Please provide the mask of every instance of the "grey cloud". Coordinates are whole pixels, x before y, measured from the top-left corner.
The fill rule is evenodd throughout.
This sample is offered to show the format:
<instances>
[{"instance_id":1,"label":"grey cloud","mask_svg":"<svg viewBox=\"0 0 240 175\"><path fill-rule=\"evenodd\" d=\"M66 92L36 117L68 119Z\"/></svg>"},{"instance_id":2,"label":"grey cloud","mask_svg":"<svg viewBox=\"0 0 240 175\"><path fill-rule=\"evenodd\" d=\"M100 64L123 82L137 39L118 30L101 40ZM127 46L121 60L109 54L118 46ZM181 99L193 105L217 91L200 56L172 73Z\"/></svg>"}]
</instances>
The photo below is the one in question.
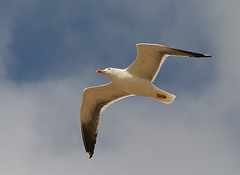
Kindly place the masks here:
<instances>
[{"instance_id":1,"label":"grey cloud","mask_svg":"<svg viewBox=\"0 0 240 175\"><path fill-rule=\"evenodd\" d=\"M166 10L158 12L158 4L161 9L171 9L172 1L161 4L156 1L148 1L148 5L141 1L136 5L131 1L119 1L115 4L111 1L105 1L98 10L98 6L91 7L84 1L72 1L65 5L62 1L57 4L52 2L53 7L58 6L53 11L46 9L53 14L52 20L59 24L68 24L64 35L56 34L65 43L59 44L56 48L66 48L66 51L52 53L62 58L50 60L54 63L59 64L64 73L56 76L45 76L34 81L15 82L9 75L9 64L15 64L11 61L6 64L6 58L17 61L20 56L9 47L10 43L15 41L16 34L13 29L17 30L15 14L20 14L16 5L0 24L2 29L0 35L4 37L0 42L0 64L2 68L0 72L0 110L1 120L0 125L1 131L0 135L1 145L0 154L1 174L134 174L149 174L153 173L172 174L239 174L239 153L240 141L238 137L239 133L239 79L238 57L237 48L239 25L237 21L239 15L237 8L237 2L229 0L227 4L221 1L211 1L208 7L205 1L192 1L187 9L180 0L172 9L171 14ZM140 97L132 97L118 102L109 107L102 115L94 158L89 161L85 152L81 138L79 122L79 112L82 90L87 86L102 84L108 82L106 78L95 74L96 67L118 66L125 67L133 61L136 53L134 44L140 40L153 42L211 54L215 53L213 59L208 61L185 60L173 58L167 60L156 81L157 86L176 95L176 101L170 105L165 105L151 99ZM94 18L97 14L92 14L90 24L99 30L93 37L86 31L80 30L81 24L71 27L74 22L70 20L81 21L83 11L79 9L90 9L94 12L103 8L110 9L120 7L119 16L120 24L113 21L118 21L118 16L109 17L105 19L105 15L100 16L101 21L95 23ZM21 7L26 10L26 14L32 14L33 9L39 12L38 5L44 6L40 2L34 1L30 3L20 3ZM64 64L67 55L72 58L67 61L77 66L71 71L75 74L66 74ZM174 22L167 23L157 16L165 13L169 15ZM121 9L125 12L131 24L125 23ZM153 30L148 26L159 20ZM199 19L193 25L189 25L195 18ZM32 19L28 20L26 25L30 26ZM85 60L92 57L91 64ZM107 15L116 14L108 10ZM103 41L99 34L106 36ZM78 45L83 37L85 42ZM74 57L82 59L74 61ZM81 45L85 50L78 49ZM168 24L162 29L162 24ZM123 59L118 59L121 53ZM30 61L28 66L34 65ZM51 71L57 71L56 67ZM39 22L40 26L44 24Z\"/></svg>"}]
</instances>

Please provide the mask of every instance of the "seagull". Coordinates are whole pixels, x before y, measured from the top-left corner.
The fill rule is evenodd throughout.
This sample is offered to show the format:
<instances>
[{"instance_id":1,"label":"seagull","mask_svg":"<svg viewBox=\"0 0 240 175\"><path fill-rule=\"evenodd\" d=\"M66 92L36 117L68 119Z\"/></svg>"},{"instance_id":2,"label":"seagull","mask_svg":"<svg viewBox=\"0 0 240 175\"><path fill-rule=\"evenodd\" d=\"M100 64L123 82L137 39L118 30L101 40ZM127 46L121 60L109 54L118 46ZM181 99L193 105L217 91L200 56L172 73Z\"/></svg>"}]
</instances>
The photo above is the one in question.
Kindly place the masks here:
<instances>
[{"instance_id":1,"label":"seagull","mask_svg":"<svg viewBox=\"0 0 240 175\"><path fill-rule=\"evenodd\" d=\"M176 96L172 94L162 90L156 87L153 83L163 63L168 56L197 57L212 57L209 55L182 50L164 46L163 45L143 43L136 44L137 52L137 57L135 61L128 67L124 69L114 68L107 68L103 70L97 70L98 73L101 73L108 77L111 81L110 83L104 85L93 87L89 87L84 89L82 96L82 100L80 112L81 128L82 136L85 149L90 159L93 155L97 136L100 117L101 112L107 107L111 104L121 99L131 96L135 95L149 97L164 103L169 104L173 102Z\"/></svg>"}]
</instances>

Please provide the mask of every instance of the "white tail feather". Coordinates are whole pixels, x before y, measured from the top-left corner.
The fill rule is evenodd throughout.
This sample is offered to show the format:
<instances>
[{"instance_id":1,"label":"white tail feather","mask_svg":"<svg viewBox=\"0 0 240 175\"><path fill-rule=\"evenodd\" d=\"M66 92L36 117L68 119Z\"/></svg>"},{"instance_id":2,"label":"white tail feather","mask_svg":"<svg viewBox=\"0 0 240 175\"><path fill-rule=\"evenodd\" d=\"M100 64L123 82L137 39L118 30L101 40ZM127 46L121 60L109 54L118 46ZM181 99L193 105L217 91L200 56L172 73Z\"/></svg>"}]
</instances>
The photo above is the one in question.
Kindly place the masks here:
<instances>
[{"instance_id":1,"label":"white tail feather","mask_svg":"<svg viewBox=\"0 0 240 175\"><path fill-rule=\"evenodd\" d=\"M167 92L160 89L158 89L158 91L155 98L154 96L153 98L166 104L169 104L173 102L176 97L176 96L172 94ZM166 98L162 98L161 95L165 96L166 96ZM158 95L159 93L160 95Z\"/></svg>"}]
</instances>

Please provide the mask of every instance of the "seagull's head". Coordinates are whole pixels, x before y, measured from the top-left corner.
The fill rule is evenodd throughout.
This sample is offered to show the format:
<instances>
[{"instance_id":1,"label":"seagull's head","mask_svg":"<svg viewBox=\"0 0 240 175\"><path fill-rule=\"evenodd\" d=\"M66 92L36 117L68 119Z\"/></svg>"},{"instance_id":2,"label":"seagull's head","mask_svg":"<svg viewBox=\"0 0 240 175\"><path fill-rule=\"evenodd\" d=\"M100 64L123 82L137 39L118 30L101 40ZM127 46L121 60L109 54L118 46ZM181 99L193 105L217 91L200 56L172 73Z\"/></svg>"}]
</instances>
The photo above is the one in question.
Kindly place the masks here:
<instances>
[{"instance_id":1,"label":"seagull's head","mask_svg":"<svg viewBox=\"0 0 240 175\"><path fill-rule=\"evenodd\" d=\"M103 70L97 70L98 73L101 73L105 75L110 79L113 79L114 77L118 77L117 76L121 70L122 69L112 68L107 68Z\"/></svg>"},{"instance_id":2,"label":"seagull's head","mask_svg":"<svg viewBox=\"0 0 240 175\"><path fill-rule=\"evenodd\" d=\"M107 68L103 70L97 70L98 73L101 73L106 75L109 74L114 74L115 70L115 68Z\"/></svg>"}]
</instances>

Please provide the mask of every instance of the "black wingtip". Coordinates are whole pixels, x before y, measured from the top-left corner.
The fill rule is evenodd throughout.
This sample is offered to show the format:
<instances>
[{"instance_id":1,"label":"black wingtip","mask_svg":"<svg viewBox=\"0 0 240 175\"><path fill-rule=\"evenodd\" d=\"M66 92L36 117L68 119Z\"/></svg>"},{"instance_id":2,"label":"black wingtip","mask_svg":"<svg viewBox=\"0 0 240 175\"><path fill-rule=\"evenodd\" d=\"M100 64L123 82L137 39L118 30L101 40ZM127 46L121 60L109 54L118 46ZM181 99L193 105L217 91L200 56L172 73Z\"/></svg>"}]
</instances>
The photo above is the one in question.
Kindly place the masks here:
<instances>
[{"instance_id":1,"label":"black wingtip","mask_svg":"<svg viewBox=\"0 0 240 175\"><path fill-rule=\"evenodd\" d=\"M93 153L91 152L87 152L87 153L89 157L89 159L91 159L93 155Z\"/></svg>"},{"instance_id":2,"label":"black wingtip","mask_svg":"<svg viewBox=\"0 0 240 175\"><path fill-rule=\"evenodd\" d=\"M203 54L196 53L192 55L192 57L201 58L208 58L213 57L211 55Z\"/></svg>"},{"instance_id":3,"label":"black wingtip","mask_svg":"<svg viewBox=\"0 0 240 175\"><path fill-rule=\"evenodd\" d=\"M93 137L92 135L89 131L89 130L86 124L81 124L82 134L82 136L86 152L87 152L89 158L91 158L92 157L94 153L94 149L96 141L96 137L97 135L96 133Z\"/></svg>"},{"instance_id":4,"label":"black wingtip","mask_svg":"<svg viewBox=\"0 0 240 175\"><path fill-rule=\"evenodd\" d=\"M211 57L213 56L209 55L204 54L203 57Z\"/></svg>"}]
</instances>

